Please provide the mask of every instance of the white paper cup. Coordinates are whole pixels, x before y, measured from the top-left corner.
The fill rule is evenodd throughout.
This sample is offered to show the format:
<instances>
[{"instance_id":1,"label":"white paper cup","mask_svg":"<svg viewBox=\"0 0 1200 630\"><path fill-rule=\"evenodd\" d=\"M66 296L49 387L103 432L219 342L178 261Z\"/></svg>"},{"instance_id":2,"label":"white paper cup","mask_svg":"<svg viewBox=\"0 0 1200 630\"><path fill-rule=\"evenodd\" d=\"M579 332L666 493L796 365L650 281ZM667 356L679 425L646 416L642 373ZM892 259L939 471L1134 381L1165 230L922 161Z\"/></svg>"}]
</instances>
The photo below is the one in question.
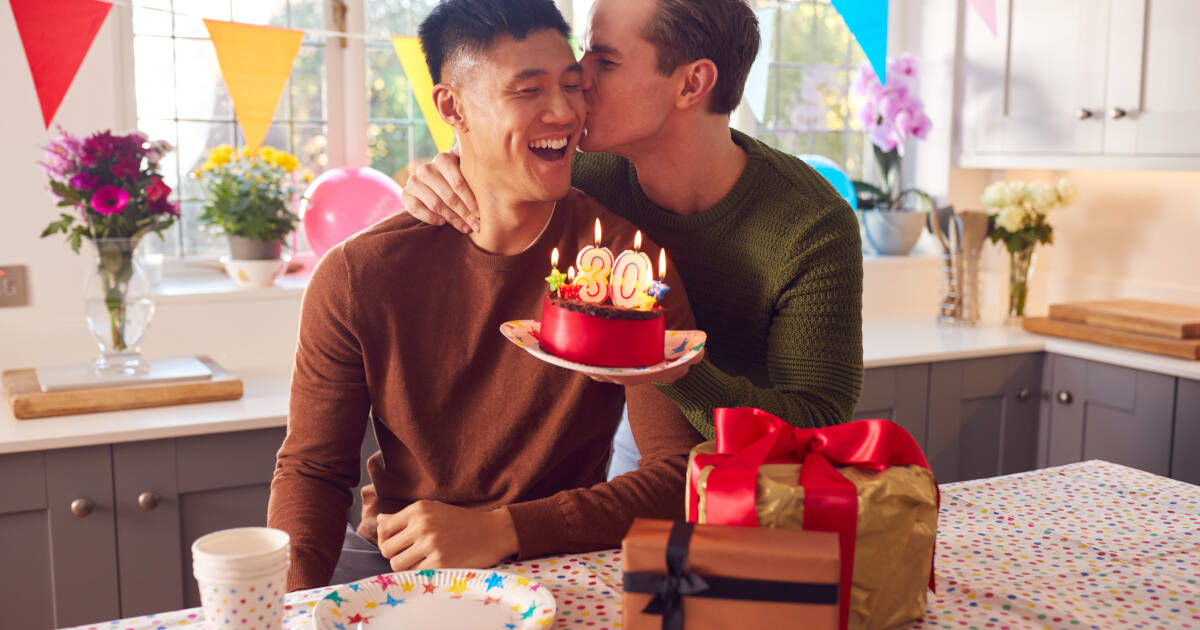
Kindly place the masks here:
<instances>
[{"instance_id":1,"label":"white paper cup","mask_svg":"<svg viewBox=\"0 0 1200 630\"><path fill-rule=\"evenodd\" d=\"M290 559L289 537L284 531L268 528L240 528L216 532L197 539L192 546L194 574L197 580L207 623L210 630L276 630L282 627L282 610Z\"/></svg>"}]
</instances>

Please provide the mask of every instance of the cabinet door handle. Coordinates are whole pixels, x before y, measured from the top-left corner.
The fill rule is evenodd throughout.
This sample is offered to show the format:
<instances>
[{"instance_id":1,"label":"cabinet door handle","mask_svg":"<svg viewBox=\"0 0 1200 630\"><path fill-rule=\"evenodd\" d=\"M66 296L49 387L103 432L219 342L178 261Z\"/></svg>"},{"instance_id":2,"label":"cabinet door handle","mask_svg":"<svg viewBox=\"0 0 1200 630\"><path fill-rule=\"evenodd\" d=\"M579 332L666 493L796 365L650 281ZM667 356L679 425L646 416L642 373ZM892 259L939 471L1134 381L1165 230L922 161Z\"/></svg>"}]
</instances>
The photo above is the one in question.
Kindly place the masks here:
<instances>
[{"instance_id":1,"label":"cabinet door handle","mask_svg":"<svg viewBox=\"0 0 1200 630\"><path fill-rule=\"evenodd\" d=\"M1126 117L1128 114L1127 110L1120 108L1113 108L1110 113L1111 119L1120 119Z\"/></svg>"},{"instance_id":2,"label":"cabinet door handle","mask_svg":"<svg viewBox=\"0 0 1200 630\"><path fill-rule=\"evenodd\" d=\"M1057 392L1057 399L1059 403L1065 405L1070 404L1074 400L1072 395L1069 391L1064 390Z\"/></svg>"},{"instance_id":3,"label":"cabinet door handle","mask_svg":"<svg viewBox=\"0 0 1200 630\"><path fill-rule=\"evenodd\" d=\"M1094 117L1094 112L1086 108L1079 108L1076 115L1079 120L1084 120Z\"/></svg>"},{"instance_id":4,"label":"cabinet door handle","mask_svg":"<svg viewBox=\"0 0 1200 630\"><path fill-rule=\"evenodd\" d=\"M1021 401L1024 401L1028 399L1030 395L1030 392L1028 388L1023 387L1017 392L1016 398Z\"/></svg>"},{"instance_id":5,"label":"cabinet door handle","mask_svg":"<svg viewBox=\"0 0 1200 630\"><path fill-rule=\"evenodd\" d=\"M145 491L138 495L137 502L140 508L146 511L150 511L156 508L160 501L160 496L156 493L149 491Z\"/></svg>"},{"instance_id":6,"label":"cabinet door handle","mask_svg":"<svg viewBox=\"0 0 1200 630\"><path fill-rule=\"evenodd\" d=\"M93 502L85 498L80 498L73 500L70 504L70 510L73 515L79 518L85 518L93 511L94 507Z\"/></svg>"}]
</instances>

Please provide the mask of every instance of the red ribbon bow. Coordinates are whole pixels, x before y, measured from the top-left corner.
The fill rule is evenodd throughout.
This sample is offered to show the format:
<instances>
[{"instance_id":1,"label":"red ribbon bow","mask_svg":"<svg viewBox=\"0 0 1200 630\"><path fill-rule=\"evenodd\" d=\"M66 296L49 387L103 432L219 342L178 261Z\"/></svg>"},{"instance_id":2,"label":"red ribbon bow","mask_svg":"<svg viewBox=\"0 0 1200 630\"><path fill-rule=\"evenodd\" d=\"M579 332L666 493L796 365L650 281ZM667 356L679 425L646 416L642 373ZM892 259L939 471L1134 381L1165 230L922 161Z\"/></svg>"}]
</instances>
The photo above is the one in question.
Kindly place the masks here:
<instances>
[{"instance_id":1,"label":"red ribbon bow","mask_svg":"<svg viewBox=\"0 0 1200 630\"><path fill-rule=\"evenodd\" d=\"M819 429L803 429L794 427L768 412L753 408L718 408L713 410L716 435L716 454L695 456L689 476L693 485L689 494L688 521L699 522L699 481L701 472L708 466L714 466L705 483L706 503L706 522L712 524L757 527L758 521L755 506L758 468L765 463L802 463L798 484L805 490L803 522L805 530L838 532L842 563L840 586L839 628L847 628L853 572L858 507L856 486L838 472L835 466L852 466L879 472L891 466L929 466L920 448L906 430L889 420L861 420ZM934 590L934 577L931 565L929 587Z\"/></svg>"}]
</instances>

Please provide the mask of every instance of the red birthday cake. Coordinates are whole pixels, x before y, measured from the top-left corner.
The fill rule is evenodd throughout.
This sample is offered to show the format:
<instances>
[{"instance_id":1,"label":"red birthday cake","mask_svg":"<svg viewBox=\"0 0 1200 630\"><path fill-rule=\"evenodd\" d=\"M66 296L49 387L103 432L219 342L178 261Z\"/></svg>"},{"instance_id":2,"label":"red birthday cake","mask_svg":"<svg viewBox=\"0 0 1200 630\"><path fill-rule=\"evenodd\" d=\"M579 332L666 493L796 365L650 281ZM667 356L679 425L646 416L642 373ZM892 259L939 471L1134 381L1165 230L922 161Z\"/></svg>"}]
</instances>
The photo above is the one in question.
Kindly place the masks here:
<instances>
[{"instance_id":1,"label":"red birthday cake","mask_svg":"<svg viewBox=\"0 0 1200 630\"><path fill-rule=\"evenodd\" d=\"M663 308L656 306L650 310L627 309L610 304L598 304L548 295L543 304L539 340L541 348L551 354L567 360L588 365L607 367L642 367L656 364L664 360L665 317Z\"/></svg>"},{"instance_id":2,"label":"red birthday cake","mask_svg":"<svg viewBox=\"0 0 1200 630\"><path fill-rule=\"evenodd\" d=\"M558 249L553 249L551 275L546 278L550 290L543 303L538 339L541 350L569 361L598 367L647 367L664 361L666 331L664 310L658 303L669 287L654 280L649 257L640 251L640 231L635 236L633 250L626 250L614 259L611 251L600 246L600 228L597 220L596 235L597 246L583 247L576 259L580 275L575 278L575 266L566 275L558 271ZM665 254L660 251L659 269L660 279L665 273Z\"/></svg>"}]
</instances>

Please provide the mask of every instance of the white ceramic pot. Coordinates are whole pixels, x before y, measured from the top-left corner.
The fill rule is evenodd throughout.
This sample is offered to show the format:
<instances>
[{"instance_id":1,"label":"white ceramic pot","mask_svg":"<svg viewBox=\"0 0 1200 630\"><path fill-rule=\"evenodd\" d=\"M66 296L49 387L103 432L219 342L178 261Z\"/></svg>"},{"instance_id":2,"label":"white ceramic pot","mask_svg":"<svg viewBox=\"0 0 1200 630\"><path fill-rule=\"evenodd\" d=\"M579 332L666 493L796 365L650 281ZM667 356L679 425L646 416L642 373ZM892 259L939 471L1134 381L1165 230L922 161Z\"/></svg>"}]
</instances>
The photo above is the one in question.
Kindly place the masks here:
<instances>
[{"instance_id":1,"label":"white ceramic pot","mask_svg":"<svg viewBox=\"0 0 1200 630\"><path fill-rule=\"evenodd\" d=\"M927 211L908 211L900 210L890 211L870 209L863 209L862 214L866 239L873 250L880 255L908 255L916 244L925 226L928 213Z\"/></svg>"},{"instance_id":2,"label":"white ceramic pot","mask_svg":"<svg viewBox=\"0 0 1200 630\"><path fill-rule=\"evenodd\" d=\"M266 260L239 260L222 256L221 261L227 273L239 287L248 288L259 288L272 286L277 278L282 274L288 265L288 261L284 259Z\"/></svg>"}]
</instances>

